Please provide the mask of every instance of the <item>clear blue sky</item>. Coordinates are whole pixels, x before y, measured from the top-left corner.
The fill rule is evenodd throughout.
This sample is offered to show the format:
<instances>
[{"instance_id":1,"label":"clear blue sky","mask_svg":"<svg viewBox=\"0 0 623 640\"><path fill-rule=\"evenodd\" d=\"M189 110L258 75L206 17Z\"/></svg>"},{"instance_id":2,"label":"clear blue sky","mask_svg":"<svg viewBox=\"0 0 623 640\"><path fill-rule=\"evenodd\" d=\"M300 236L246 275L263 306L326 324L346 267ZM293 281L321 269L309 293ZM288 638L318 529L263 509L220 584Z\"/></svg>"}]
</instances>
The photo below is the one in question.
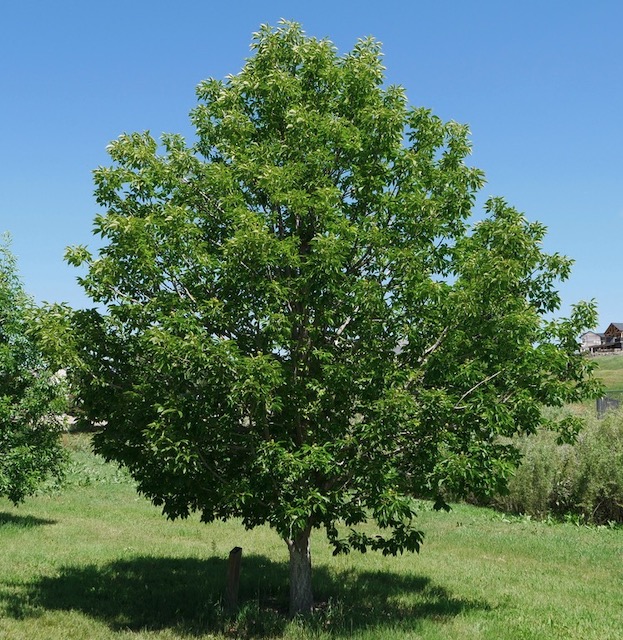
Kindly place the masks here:
<instances>
[{"instance_id":1,"label":"clear blue sky","mask_svg":"<svg viewBox=\"0 0 623 640\"><path fill-rule=\"evenodd\" d=\"M623 1L527 0L512 3L499 0L388 0L372 3L341 1L289 2L244 0L216 3L200 0L111 0L107 2L6 0L0 9L0 231L10 231L26 289L38 301L66 301L75 306L89 305L75 281L76 271L63 263L64 248L71 244L92 244L91 227L95 211L91 170L108 162L104 147L122 132L150 130L155 136L163 132L189 133L188 113L195 103L194 89L199 80L238 72L249 53L251 36L261 23L275 24L281 17L301 22L308 35L330 38L343 53L360 38L371 34L383 43L388 82L405 85L411 104L432 108L440 117L470 124L474 149L472 163L485 171L488 181L482 196L499 195L550 229L545 248L567 254L577 261L570 281L562 286L564 314L576 300L597 298L602 330L610 321L623 321L623 301L620 283L623 212L621 181L623 173Z\"/></svg>"}]
</instances>

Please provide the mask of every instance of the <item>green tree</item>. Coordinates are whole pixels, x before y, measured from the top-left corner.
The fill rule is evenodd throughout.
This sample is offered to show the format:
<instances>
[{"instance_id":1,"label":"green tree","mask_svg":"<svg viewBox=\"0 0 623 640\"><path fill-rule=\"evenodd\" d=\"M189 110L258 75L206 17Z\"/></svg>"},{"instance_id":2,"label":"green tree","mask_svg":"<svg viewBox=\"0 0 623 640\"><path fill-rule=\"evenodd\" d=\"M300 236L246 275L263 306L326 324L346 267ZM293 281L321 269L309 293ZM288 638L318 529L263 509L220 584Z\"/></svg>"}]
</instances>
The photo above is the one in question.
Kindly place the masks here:
<instances>
[{"instance_id":1,"label":"green tree","mask_svg":"<svg viewBox=\"0 0 623 640\"><path fill-rule=\"evenodd\" d=\"M423 536L416 526L413 496L430 497L441 507L450 496L489 493L502 487L518 456L500 437L535 430L542 424L541 404L559 405L592 393L590 366L577 354L576 335L596 319L592 304L578 304L568 320L547 320L560 303L554 282L569 276L570 260L541 251L544 226L530 222L500 199L489 200L483 222L468 224L484 175L464 162L470 151L467 126L441 120L426 109L409 107L402 87L385 86L380 47L373 39L360 40L352 51L340 57L331 42L306 37L299 25L283 22L276 29L265 25L253 36L253 54L238 75L199 84L199 105L191 113L197 140L190 146L178 135L163 135L160 146L148 133L123 135L108 147L113 165L95 171L96 198L103 211L95 220L95 230L104 242L96 257L83 246L68 250L68 262L89 269L80 282L100 308L75 315L75 334L81 338L81 406L89 420L107 423L95 440L98 452L127 466L143 492L172 519L198 510L206 522L238 516L247 528L267 522L286 542L290 556L290 612L306 612L313 606L309 539L313 529L323 528L336 553L372 549L391 554L419 549ZM356 527L371 518L379 525L380 535L369 536ZM570 436L578 426L567 422L554 426Z\"/></svg>"},{"instance_id":2,"label":"green tree","mask_svg":"<svg viewBox=\"0 0 623 640\"><path fill-rule=\"evenodd\" d=\"M15 505L34 492L38 485L49 476L62 476L64 456L60 441L61 417L65 407L65 389L62 378L50 370L32 333L35 325L35 306L25 293L17 273L15 259L5 238L0 247L0 496L7 496Z\"/></svg>"}]
</instances>

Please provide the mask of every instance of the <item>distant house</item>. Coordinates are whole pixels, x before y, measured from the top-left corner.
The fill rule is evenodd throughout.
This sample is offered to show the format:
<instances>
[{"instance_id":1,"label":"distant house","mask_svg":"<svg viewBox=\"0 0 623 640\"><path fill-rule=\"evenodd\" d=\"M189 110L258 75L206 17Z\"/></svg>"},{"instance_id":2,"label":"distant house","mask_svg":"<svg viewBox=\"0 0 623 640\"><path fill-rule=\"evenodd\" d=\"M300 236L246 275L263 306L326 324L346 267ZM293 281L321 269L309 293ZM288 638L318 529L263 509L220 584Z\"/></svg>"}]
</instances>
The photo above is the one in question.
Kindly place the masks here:
<instances>
[{"instance_id":1,"label":"distant house","mask_svg":"<svg viewBox=\"0 0 623 640\"><path fill-rule=\"evenodd\" d=\"M605 331L605 336L599 349L611 351L616 350L621 350L623 347L623 323L611 323Z\"/></svg>"},{"instance_id":2,"label":"distant house","mask_svg":"<svg viewBox=\"0 0 623 640\"><path fill-rule=\"evenodd\" d=\"M580 351L592 351L596 348L600 347L605 338L605 334L589 331L580 336Z\"/></svg>"},{"instance_id":3,"label":"distant house","mask_svg":"<svg viewBox=\"0 0 623 640\"><path fill-rule=\"evenodd\" d=\"M623 350L623 323L611 323L604 333L598 333L591 331L586 332L580 336L580 348L582 351L597 352L611 352L617 350Z\"/></svg>"},{"instance_id":4,"label":"distant house","mask_svg":"<svg viewBox=\"0 0 623 640\"><path fill-rule=\"evenodd\" d=\"M620 342L623 335L623 323L611 323L608 327L605 332L606 341L617 340Z\"/></svg>"}]
</instances>

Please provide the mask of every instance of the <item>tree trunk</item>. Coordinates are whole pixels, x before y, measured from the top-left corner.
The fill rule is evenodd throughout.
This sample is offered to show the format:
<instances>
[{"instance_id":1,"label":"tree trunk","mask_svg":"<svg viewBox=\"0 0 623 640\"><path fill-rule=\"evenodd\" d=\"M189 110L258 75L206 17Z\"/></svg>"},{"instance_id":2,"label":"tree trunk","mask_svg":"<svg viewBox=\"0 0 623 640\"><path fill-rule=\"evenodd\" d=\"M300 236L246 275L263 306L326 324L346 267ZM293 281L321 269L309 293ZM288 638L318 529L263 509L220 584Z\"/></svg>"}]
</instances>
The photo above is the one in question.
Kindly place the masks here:
<instances>
[{"instance_id":1,"label":"tree trunk","mask_svg":"<svg viewBox=\"0 0 623 640\"><path fill-rule=\"evenodd\" d=\"M312 577L311 566L310 535L311 529L307 527L295 540L286 540L289 551L290 585L290 598L289 605L290 615L293 617L299 614L306 615L312 612L313 604Z\"/></svg>"}]
</instances>

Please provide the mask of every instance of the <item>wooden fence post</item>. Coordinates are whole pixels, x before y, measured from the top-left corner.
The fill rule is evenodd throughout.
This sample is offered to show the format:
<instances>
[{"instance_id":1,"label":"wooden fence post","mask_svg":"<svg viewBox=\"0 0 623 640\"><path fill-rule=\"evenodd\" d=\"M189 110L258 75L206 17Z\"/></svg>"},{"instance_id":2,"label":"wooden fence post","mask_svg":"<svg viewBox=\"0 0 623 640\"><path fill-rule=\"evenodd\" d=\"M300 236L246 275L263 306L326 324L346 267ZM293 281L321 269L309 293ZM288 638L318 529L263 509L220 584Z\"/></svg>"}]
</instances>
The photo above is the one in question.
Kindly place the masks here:
<instances>
[{"instance_id":1,"label":"wooden fence post","mask_svg":"<svg viewBox=\"0 0 623 640\"><path fill-rule=\"evenodd\" d=\"M226 592L225 597L225 605L228 612L233 613L237 610L238 606L239 583L242 551L242 547L235 547L230 551L228 563Z\"/></svg>"}]
</instances>

